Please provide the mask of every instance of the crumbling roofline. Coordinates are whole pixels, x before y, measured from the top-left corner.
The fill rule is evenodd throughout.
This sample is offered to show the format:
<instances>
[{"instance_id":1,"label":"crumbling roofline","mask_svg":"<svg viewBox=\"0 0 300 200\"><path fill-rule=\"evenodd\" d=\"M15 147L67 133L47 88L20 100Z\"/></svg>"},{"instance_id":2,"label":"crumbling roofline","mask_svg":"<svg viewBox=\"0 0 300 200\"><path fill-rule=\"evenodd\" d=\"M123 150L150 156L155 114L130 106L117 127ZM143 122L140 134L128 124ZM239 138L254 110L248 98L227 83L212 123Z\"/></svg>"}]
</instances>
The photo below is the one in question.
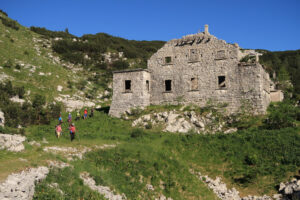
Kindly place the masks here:
<instances>
[{"instance_id":1,"label":"crumbling roofline","mask_svg":"<svg viewBox=\"0 0 300 200\"><path fill-rule=\"evenodd\" d=\"M113 73L123 73L132 72L136 72L141 71L150 72L150 70L146 69L139 68L135 69L130 69L118 71L113 71Z\"/></svg>"}]
</instances>

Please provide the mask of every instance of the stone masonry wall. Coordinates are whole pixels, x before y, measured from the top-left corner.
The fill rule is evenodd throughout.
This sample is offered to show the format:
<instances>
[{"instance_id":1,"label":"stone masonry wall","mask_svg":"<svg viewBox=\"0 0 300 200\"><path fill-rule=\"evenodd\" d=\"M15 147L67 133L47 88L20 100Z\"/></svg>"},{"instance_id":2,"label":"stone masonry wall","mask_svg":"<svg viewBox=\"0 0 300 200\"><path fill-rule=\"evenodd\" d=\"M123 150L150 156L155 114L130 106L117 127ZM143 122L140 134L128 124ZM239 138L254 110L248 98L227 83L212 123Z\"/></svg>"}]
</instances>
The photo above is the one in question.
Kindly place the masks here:
<instances>
[{"instance_id":1,"label":"stone masonry wall","mask_svg":"<svg viewBox=\"0 0 300 200\"><path fill-rule=\"evenodd\" d=\"M115 72L113 78L113 92L112 103L110 109L109 114L113 116L120 117L120 113L121 114L130 109L136 107L144 107L150 105L150 92L147 87L148 87L146 81L148 81L150 90L150 84L151 84L149 71L145 70L139 69L138 70L134 70L122 72ZM125 88L125 81L130 79L131 83L131 89L126 91Z\"/></svg>"},{"instance_id":2,"label":"stone masonry wall","mask_svg":"<svg viewBox=\"0 0 300 200\"><path fill-rule=\"evenodd\" d=\"M119 117L122 112L138 106L142 107L152 104L175 104L179 103L188 104L192 103L201 106L206 105L208 101L215 103L227 103L227 109L230 113L238 111L244 102L253 106L253 111L257 113L264 113L270 102L270 86L271 82L268 74L258 62L258 59L245 63L240 61L242 54L240 48L237 44L229 44L222 40L217 39L215 36L208 34L208 27L205 32L185 36L182 38L169 41L148 60L148 70L135 70L119 72L114 73L113 84L113 99L110 112L111 115ZM132 80L132 91L128 93L124 91L124 84L125 80ZM147 89L146 80L149 80L149 84L150 90Z\"/></svg>"},{"instance_id":3,"label":"stone masonry wall","mask_svg":"<svg viewBox=\"0 0 300 200\"><path fill-rule=\"evenodd\" d=\"M258 112L263 111L266 103L262 94L262 88L265 83L263 80L264 76L264 71L261 65L257 63L248 64L247 66L240 66L238 56L240 51L238 45L228 44L224 40L219 40L215 37L209 34L199 33L194 35L190 35L177 40L171 40L148 60L148 68L151 73L151 104L174 103L193 103L201 106L205 105L208 101L228 103L228 110L232 112L236 111L240 106L244 99L251 101ZM172 80L172 92L165 92L165 80ZM219 87L219 76L225 76L225 87ZM197 87L193 87L192 79L196 80ZM171 62L166 63L166 57L171 57Z\"/></svg>"}]
</instances>

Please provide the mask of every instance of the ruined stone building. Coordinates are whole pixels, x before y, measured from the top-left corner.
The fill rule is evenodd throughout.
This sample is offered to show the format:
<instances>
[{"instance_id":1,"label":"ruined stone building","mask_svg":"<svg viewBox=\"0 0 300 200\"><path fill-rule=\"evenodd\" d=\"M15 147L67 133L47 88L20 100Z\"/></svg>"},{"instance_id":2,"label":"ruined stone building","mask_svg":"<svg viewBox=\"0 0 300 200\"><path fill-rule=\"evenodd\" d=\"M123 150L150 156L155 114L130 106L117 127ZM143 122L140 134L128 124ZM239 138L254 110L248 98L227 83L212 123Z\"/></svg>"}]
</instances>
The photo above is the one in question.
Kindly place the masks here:
<instances>
[{"instance_id":1,"label":"ruined stone building","mask_svg":"<svg viewBox=\"0 0 300 200\"><path fill-rule=\"evenodd\" d=\"M236 112L245 100L251 103L254 109L258 113L264 113L271 100L271 87L272 82L269 77L263 66L258 63L258 54L253 50L243 50L236 44L230 44L211 35L208 30L207 24L204 32L185 36L180 39L175 39L168 42L149 59L147 69L134 69L114 72L113 77L113 96L109 114L120 118L120 114L135 107L144 107L154 103L154 105L168 103L175 104L179 103L186 104L196 104L203 107L209 101L220 103L226 103L228 112ZM255 58L250 62L241 62L245 56Z\"/></svg>"}]
</instances>

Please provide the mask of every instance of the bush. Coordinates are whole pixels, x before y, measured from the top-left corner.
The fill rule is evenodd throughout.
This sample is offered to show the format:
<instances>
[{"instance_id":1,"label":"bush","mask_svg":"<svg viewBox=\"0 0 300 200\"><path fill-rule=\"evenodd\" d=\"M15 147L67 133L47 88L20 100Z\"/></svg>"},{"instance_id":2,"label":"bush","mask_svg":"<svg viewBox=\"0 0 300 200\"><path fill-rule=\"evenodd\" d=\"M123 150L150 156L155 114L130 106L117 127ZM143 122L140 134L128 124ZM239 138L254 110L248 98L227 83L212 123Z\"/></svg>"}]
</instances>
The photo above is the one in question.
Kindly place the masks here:
<instances>
[{"instance_id":1,"label":"bush","mask_svg":"<svg viewBox=\"0 0 300 200\"><path fill-rule=\"evenodd\" d=\"M31 25L30 30L46 37L47 38L54 38L58 37L63 38L75 38L75 36L65 31L50 31L43 27L36 27L32 26Z\"/></svg>"},{"instance_id":2,"label":"bush","mask_svg":"<svg viewBox=\"0 0 300 200\"><path fill-rule=\"evenodd\" d=\"M32 104L35 109L41 109L43 105L44 106L46 102L46 100L45 96L39 95L41 94L36 94L34 97L33 103Z\"/></svg>"},{"instance_id":3,"label":"bush","mask_svg":"<svg viewBox=\"0 0 300 200\"><path fill-rule=\"evenodd\" d=\"M294 102L290 100L284 100L286 101L275 103L271 103L269 107L268 108L268 114L267 118L264 123L267 129L278 129L295 126L298 116L300 116L300 110L298 106L297 105L296 107Z\"/></svg>"},{"instance_id":4,"label":"bush","mask_svg":"<svg viewBox=\"0 0 300 200\"><path fill-rule=\"evenodd\" d=\"M0 12L6 16L8 16L8 14L2 10L0 8Z\"/></svg>"},{"instance_id":5,"label":"bush","mask_svg":"<svg viewBox=\"0 0 300 200\"><path fill-rule=\"evenodd\" d=\"M82 80L77 83L76 84L76 88L80 90L84 90L87 84L87 81L86 80Z\"/></svg>"},{"instance_id":6,"label":"bush","mask_svg":"<svg viewBox=\"0 0 300 200\"><path fill-rule=\"evenodd\" d=\"M134 129L131 133L130 137L131 136L133 138L139 138L143 137L144 133L142 129Z\"/></svg>"},{"instance_id":7,"label":"bush","mask_svg":"<svg viewBox=\"0 0 300 200\"><path fill-rule=\"evenodd\" d=\"M118 60L112 63L112 69L115 70L123 70L128 68L129 66L128 62L120 60Z\"/></svg>"},{"instance_id":8,"label":"bush","mask_svg":"<svg viewBox=\"0 0 300 200\"><path fill-rule=\"evenodd\" d=\"M17 25L16 21L11 20L1 17L0 18L1 19L3 24L6 26L15 30L19 30L19 26Z\"/></svg>"}]
</instances>

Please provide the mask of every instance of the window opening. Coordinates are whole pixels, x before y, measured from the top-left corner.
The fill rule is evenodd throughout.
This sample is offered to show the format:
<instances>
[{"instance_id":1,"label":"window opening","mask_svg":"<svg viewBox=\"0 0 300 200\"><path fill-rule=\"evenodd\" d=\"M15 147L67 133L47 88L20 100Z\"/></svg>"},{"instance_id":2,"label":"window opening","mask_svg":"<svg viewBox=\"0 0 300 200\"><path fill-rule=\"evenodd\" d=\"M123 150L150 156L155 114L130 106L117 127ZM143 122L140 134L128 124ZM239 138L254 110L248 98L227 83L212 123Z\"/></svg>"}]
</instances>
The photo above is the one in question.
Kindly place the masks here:
<instances>
[{"instance_id":1,"label":"window opening","mask_svg":"<svg viewBox=\"0 0 300 200\"><path fill-rule=\"evenodd\" d=\"M125 90L126 92L130 92L131 90L131 80L125 80Z\"/></svg>"},{"instance_id":2,"label":"window opening","mask_svg":"<svg viewBox=\"0 0 300 200\"><path fill-rule=\"evenodd\" d=\"M150 87L149 80L146 80L146 86L148 93L150 89Z\"/></svg>"},{"instance_id":3,"label":"window opening","mask_svg":"<svg viewBox=\"0 0 300 200\"><path fill-rule=\"evenodd\" d=\"M170 64L172 62L172 58L169 56L167 57L165 57L165 62L166 64Z\"/></svg>"},{"instance_id":4,"label":"window opening","mask_svg":"<svg viewBox=\"0 0 300 200\"><path fill-rule=\"evenodd\" d=\"M165 91L172 91L172 80L165 80Z\"/></svg>"},{"instance_id":5,"label":"window opening","mask_svg":"<svg viewBox=\"0 0 300 200\"><path fill-rule=\"evenodd\" d=\"M226 86L226 77L224 76L218 76L218 84L219 88L225 88Z\"/></svg>"},{"instance_id":6,"label":"window opening","mask_svg":"<svg viewBox=\"0 0 300 200\"><path fill-rule=\"evenodd\" d=\"M196 78L191 78L191 90L198 90L198 79Z\"/></svg>"}]
</instances>

